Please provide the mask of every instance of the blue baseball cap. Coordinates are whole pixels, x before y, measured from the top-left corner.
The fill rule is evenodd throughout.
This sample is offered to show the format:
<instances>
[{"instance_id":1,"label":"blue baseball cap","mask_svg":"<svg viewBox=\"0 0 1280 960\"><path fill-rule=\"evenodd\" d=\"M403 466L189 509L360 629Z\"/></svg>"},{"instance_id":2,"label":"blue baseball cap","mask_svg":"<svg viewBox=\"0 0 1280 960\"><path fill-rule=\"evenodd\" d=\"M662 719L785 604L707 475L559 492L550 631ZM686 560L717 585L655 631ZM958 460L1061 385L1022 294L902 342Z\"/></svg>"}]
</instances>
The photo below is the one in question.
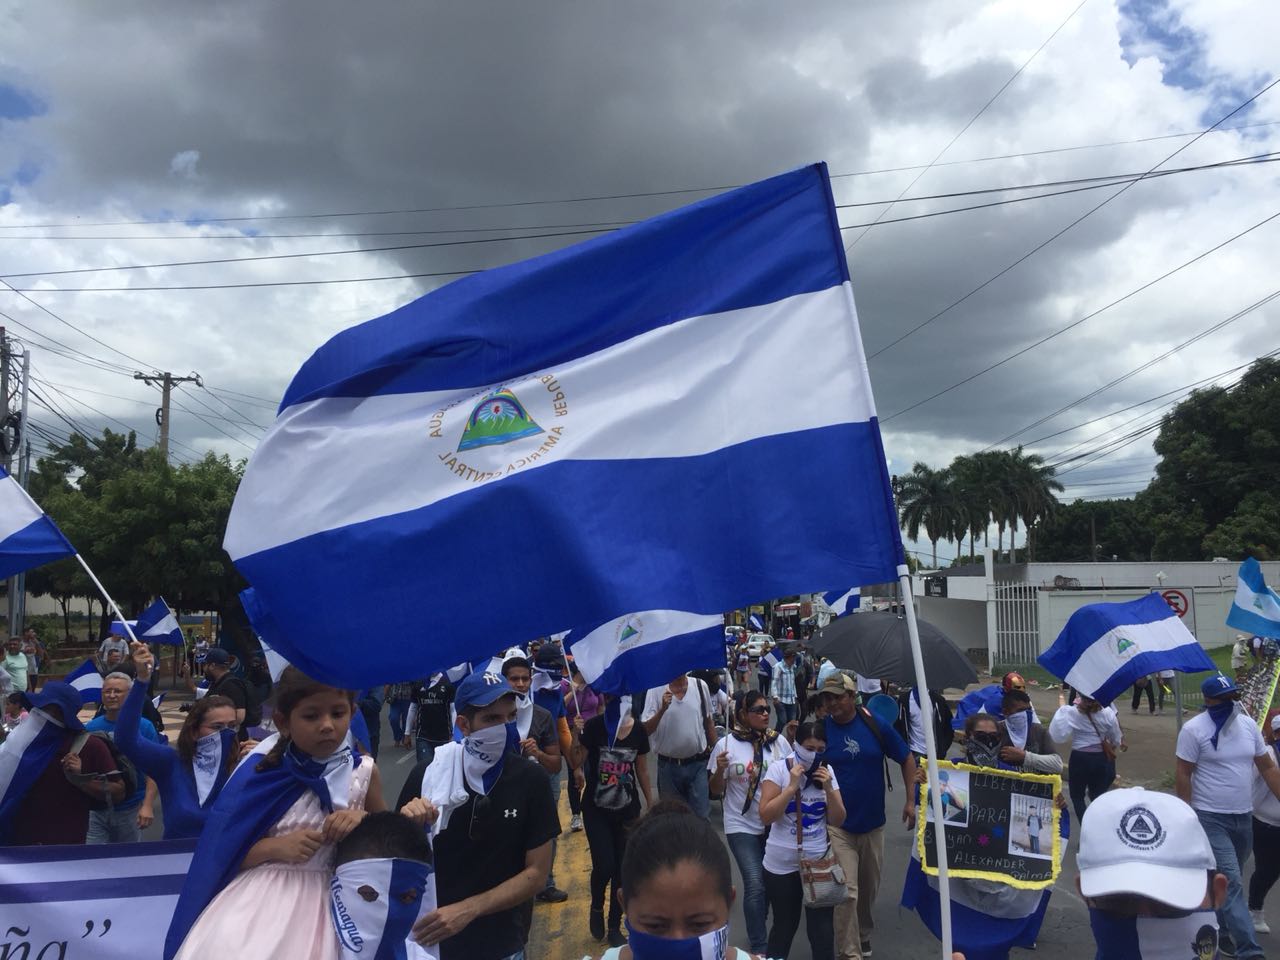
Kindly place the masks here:
<instances>
[{"instance_id":1,"label":"blue baseball cap","mask_svg":"<svg viewBox=\"0 0 1280 960\"><path fill-rule=\"evenodd\" d=\"M455 708L460 711L466 707L486 707L505 695L515 695L515 691L503 676L491 673L473 672L458 685L455 695Z\"/></svg>"},{"instance_id":2,"label":"blue baseball cap","mask_svg":"<svg viewBox=\"0 0 1280 960\"><path fill-rule=\"evenodd\" d=\"M1204 679L1201 685L1201 692L1204 697L1220 698L1238 694L1239 691L1233 679L1221 674Z\"/></svg>"},{"instance_id":3,"label":"blue baseball cap","mask_svg":"<svg viewBox=\"0 0 1280 960\"><path fill-rule=\"evenodd\" d=\"M85 729L78 718L78 713L83 704L80 691L68 683L61 681L50 681L45 683L37 693L23 693L23 700L29 708L45 708L52 705L60 708L63 724L67 730L78 733Z\"/></svg>"}]
</instances>

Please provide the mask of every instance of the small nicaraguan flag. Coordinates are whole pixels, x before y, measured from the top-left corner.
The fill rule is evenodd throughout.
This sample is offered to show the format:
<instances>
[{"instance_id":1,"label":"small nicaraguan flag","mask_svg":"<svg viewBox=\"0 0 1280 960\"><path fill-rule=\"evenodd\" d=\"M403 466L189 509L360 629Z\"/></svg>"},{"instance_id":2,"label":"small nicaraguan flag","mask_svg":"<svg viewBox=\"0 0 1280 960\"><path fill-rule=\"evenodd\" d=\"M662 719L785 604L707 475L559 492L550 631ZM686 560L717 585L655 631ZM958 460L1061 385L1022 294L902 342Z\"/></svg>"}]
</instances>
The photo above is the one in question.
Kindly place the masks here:
<instances>
[{"instance_id":1,"label":"small nicaraguan flag","mask_svg":"<svg viewBox=\"0 0 1280 960\"><path fill-rule=\"evenodd\" d=\"M134 626L135 635L144 642L183 645L185 641L179 624L165 600L161 597L140 614Z\"/></svg>"},{"instance_id":2,"label":"small nicaraguan flag","mask_svg":"<svg viewBox=\"0 0 1280 960\"><path fill-rule=\"evenodd\" d=\"M1247 558L1241 565L1238 572L1236 595L1229 611L1226 621L1227 625L1259 636L1280 638L1280 596L1264 582L1263 573L1259 562L1253 558Z\"/></svg>"},{"instance_id":3,"label":"small nicaraguan flag","mask_svg":"<svg viewBox=\"0 0 1280 960\"><path fill-rule=\"evenodd\" d=\"M846 615L859 609L861 600L859 588L856 587L848 590L836 590L824 594L824 600L835 616Z\"/></svg>"},{"instance_id":4,"label":"small nicaraguan flag","mask_svg":"<svg viewBox=\"0 0 1280 960\"><path fill-rule=\"evenodd\" d=\"M63 679L80 693L83 703L101 702L102 677L93 659L89 658Z\"/></svg>"},{"instance_id":5,"label":"small nicaraguan flag","mask_svg":"<svg viewBox=\"0 0 1280 960\"><path fill-rule=\"evenodd\" d=\"M679 611L657 610L623 616L592 627L570 631L565 642L585 680L598 692L619 695L662 686L689 670L722 666L724 659L722 614L701 615Z\"/></svg>"},{"instance_id":6,"label":"small nicaraguan flag","mask_svg":"<svg viewBox=\"0 0 1280 960\"><path fill-rule=\"evenodd\" d=\"M1217 669L1194 636L1159 593L1151 593L1139 599L1123 603L1102 603L1087 605L1075 611L1050 649L1038 658L1038 663L1076 689L1105 704L1141 677L1170 669L1187 673Z\"/></svg>"},{"instance_id":7,"label":"small nicaraguan flag","mask_svg":"<svg viewBox=\"0 0 1280 960\"><path fill-rule=\"evenodd\" d=\"M270 642L310 676L348 689L420 676L491 649L495 637L532 638L649 609L711 614L826 584L892 581L904 555L838 222L825 166L817 164L731 191L562 250L460 279L386 315L337 334L306 361L283 396L278 416L251 458L231 511L224 546L280 629ZM447 630L424 631L416 611L424 606L469 611ZM804 538L760 538L759 528L807 530ZM316 604L316 585L342 580L345 589ZM358 658L350 656L352 636L364 637Z\"/></svg>"},{"instance_id":8,"label":"small nicaraguan flag","mask_svg":"<svg viewBox=\"0 0 1280 960\"><path fill-rule=\"evenodd\" d=\"M777 647L762 656L759 661L757 669L758 674L771 677L774 669L780 661L777 652Z\"/></svg>"},{"instance_id":9,"label":"small nicaraguan flag","mask_svg":"<svg viewBox=\"0 0 1280 960\"><path fill-rule=\"evenodd\" d=\"M760 615L756 613L751 613L749 617L749 625L758 631L763 631L764 627L763 621Z\"/></svg>"},{"instance_id":10,"label":"small nicaraguan flag","mask_svg":"<svg viewBox=\"0 0 1280 960\"><path fill-rule=\"evenodd\" d=\"M4 579L26 570L75 554L75 550L57 526L5 470L0 467L0 579Z\"/></svg>"}]
</instances>

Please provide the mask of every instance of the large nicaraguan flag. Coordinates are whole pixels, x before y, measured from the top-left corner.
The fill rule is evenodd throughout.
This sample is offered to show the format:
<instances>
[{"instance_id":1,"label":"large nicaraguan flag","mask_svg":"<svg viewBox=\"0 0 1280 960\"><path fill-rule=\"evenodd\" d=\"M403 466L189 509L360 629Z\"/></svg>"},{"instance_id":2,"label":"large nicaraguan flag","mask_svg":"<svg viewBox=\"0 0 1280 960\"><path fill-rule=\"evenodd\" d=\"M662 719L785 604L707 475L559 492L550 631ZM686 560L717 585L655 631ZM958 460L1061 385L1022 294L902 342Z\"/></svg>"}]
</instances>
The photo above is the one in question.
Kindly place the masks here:
<instances>
[{"instance_id":1,"label":"large nicaraguan flag","mask_svg":"<svg viewBox=\"0 0 1280 960\"><path fill-rule=\"evenodd\" d=\"M0 579L4 579L26 570L75 554L75 550L57 526L5 470L0 467Z\"/></svg>"},{"instance_id":2,"label":"large nicaraguan flag","mask_svg":"<svg viewBox=\"0 0 1280 960\"><path fill-rule=\"evenodd\" d=\"M1252 635L1270 637L1280 637L1280 595L1265 583L1260 563L1255 558L1248 558L1241 565L1238 572L1236 595L1230 608L1226 621L1227 625L1247 631Z\"/></svg>"},{"instance_id":3,"label":"large nicaraguan flag","mask_svg":"<svg viewBox=\"0 0 1280 960\"><path fill-rule=\"evenodd\" d=\"M586 681L598 692L612 694L636 693L667 684L676 676L697 668L724 667L723 616L719 614L703 615L678 611L656 610L623 616L586 629L571 631L565 639L566 646Z\"/></svg>"},{"instance_id":4,"label":"large nicaraguan flag","mask_svg":"<svg viewBox=\"0 0 1280 960\"><path fill-rule=\"evenodd\" d=\"M277 419L250 460L231 514L224 545L279 629L271 643L293 663L318 678L352 688L424 675L493 648L647 609L711 614L825 585L891 581L902 558L900 538L847 268L825 166L814 165L715 197L566 249L459 280L380 318L341 332L313 354L287 388ZM465 610L447 630L423 630L422 609ZM803 532L780 540L757 536L760 528Z\"/></svg>"},{"instance_id":5,"label":"large nicaraguan flag","mask_svg":"<svg viewBox=\"0 0 1280 960\"><path fill-rule=\"evenodd\" d=\"M1099 603L1084 606L1074 612L1050 649L1037 659L1040 665L1078 690L1106 704L1139 678L1163 670L1194 672L1216 669L1207 653L1160 594L1151 593L1139 599L1122 603Z\"/></svg>"}]
</instances>

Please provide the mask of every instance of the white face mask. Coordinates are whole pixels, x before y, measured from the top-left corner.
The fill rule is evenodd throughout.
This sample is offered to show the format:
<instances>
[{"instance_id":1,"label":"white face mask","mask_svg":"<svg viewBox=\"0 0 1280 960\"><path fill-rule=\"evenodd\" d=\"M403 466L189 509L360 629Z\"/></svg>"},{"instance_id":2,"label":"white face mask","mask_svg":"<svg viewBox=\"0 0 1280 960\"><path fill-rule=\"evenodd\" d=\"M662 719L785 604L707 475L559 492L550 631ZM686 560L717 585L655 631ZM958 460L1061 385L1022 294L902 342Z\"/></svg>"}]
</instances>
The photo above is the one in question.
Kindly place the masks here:
<instances>
[{"instance_id":1,"label":"white face mask","mask_svg":"<svg viewBox=\"0 0 1280 960\"><path fill-rule=\"evenodd\" d=\"M418 919L436 909L435 881L431 865L412 860L395 858L358 860L337 867L330 886L330 913L345 959L352 960L420 960L439 955L423 948L409 939L412 927Z\"/></svg>"},{"instance_id":2,"label":"white face mask","mask_svg":"<svg viewBox=\"0 0 1280 960\"><path fill-rule=\"evenodd\" d=\"M534 711L534 704L531 695L516 695L516 724L518 736L522 740L527 739L530 729Z\"/></svg>"},{"instance_id":3,"label":"white face mask","mask_svg":"<svg viewBox=\"0 0 1280 960\"><path fill-rule=\"evenodd\" d=\"M815 761L817 757L815 752L801 745L794 746L794 758L796 762L807 770Z\"/></svg>"},{"instance_id":4,"label":"white face mask","mask_svg":"<svg viewBox=\"0 0 1280 960\"><path fill-rule=\"evenodd\" d=\"M515 722L486 728L467 735L463 740L463 769L467 785L475 792L483 795L489 792L501 774L503 760L518 736Z\"/></svg>"},{"instance_id":5,"label":"white face mask","mask_svg":"<svg viewBox=\"0 0 1280 960\"><path fill-rule=\"evenodd\" d=\"M1030 721L1026 709L1006 717L1005 724L1013 745L1019 749L1025 749Z\"/></svg>"},{"instance_id":6,"label":"white face mask","mask_svg":"<svg viewBox=\"0 0 1280 960\"><path fill-rule=\"evenodd\" d=\"M221 729L196 740L192 763L192 769L196 785L199 805L203 806L220 779L225 779L228 760L237 733L231 729Z\"/></svg>"}]
</instances>

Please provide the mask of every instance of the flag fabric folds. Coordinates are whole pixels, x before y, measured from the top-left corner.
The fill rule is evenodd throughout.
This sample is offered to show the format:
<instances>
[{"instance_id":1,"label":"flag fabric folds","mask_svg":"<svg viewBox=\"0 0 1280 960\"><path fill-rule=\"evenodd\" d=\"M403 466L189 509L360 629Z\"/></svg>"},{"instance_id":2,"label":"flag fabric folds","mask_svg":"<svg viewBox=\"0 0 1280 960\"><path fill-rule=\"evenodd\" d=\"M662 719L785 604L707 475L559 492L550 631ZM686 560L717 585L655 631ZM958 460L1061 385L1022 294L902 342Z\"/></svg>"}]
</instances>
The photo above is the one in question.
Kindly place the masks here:
<instances>
[{"instance_id":1,"label":"flag fabric folds","mask_svg":"<svg viewBox=\"0 0 1280 960\"><path fill-rule=\"evenodd\" d=\"M849 614L859 609L861 601L859 588L856 587L848 590L837 590L829 592L824 595L824 602L832 609L833 615L837 616Z\"/></svg>"},{"instance_id":2,"label":"flag fabric folds","mask_svg":"<svg viewBox=\"0 0 1280 960\"><path fill-rule=\"evenodd\" d=\"M764 623L762 617L756 613L751 613L749 617L749 624L755 631L764 631Z\"/></svg>"},{"instance_id":3,"label":"flag fabric folds","mask_svg":"<svg viewBox=\"0 0 1280 960\"><path fill-rule=\"evenodd\" d=\"M461 279L379 318L341 332L309 357L285 393L277 419L250 460L231 513L224 546L280 629L272 644L311 676L352 686L388 682L457 663L501 639L518 642L576 625L599 623L639 610L668 609L710 614L825 584L893 581L904 556L839 228L825 165L814 165L744 187L559 251ZM448 630L423 632L421 610L465 609ZM806 531L802 538L760 538L760 528Z\"/></svg>"},{"instance_id":4,"label":"flag fabric folds","mask_svg":"<svg viewBox=\"0 0 1280 960\"><path fill-rule=\"evenodd\" d=\"M75 554L75 550L57 526L4 469L0 467L0 579L4 579L26 570Z\"/></svg>"},{"instance_id":5,"label":"flag fabric folds","mask_svg":"<svg viewBox=\"0 0 1280 960\"><path fill-rule=\"evenodd\" d=\"M1098 603L1084 606L1074 612L1051 648L1037 659L1040 665L1078 690L1104 703L1110 703L1116 695L1132 685L1138 678L1169 669L1185 672L1196 672L1216 669L1212 661L1178 616L1157 592L1123 603Z\"/></svg>"},{"instance_id":6,"label":"flag fabric folds","mask_svg":"<svg viewBox=\"0 0 1280 960\"><path fill-rule=\"evenodd\" d=\"M1280 638L1280 594L1266 585L1260 563L1255 558L1248 558L1241 565L1238 572L1236 595L1229 611L1226 621L1228 626L1247 631L1252 635Z\"/></svg>"},{"instance_id":7,"label":"flag fabric folds","mask_svg":"<svg viewBox=\"0 0 1280 960\"><path fill-rule=\"evenodd\" d=\"M13 827L13 819L23 800L37 779L53 759L66 737L67 729L56 723L41 710L33 708L0 746L0 846L5 845Z\"/></svg>"},{"instance_id":8,"label":"flag fabric folds","mask_svg":"<svg viewBox=\"0 0 1280 960\"><path fill-rule=\"evenodd\" d=\"M171 609L161 596L138 616L134 629L135 635L144 642L183 645L185 641L179 624Z\"/></svg>"},{"instance_id":9,"label":"flag fabric folds","mask_svg":"<svg viewBox=\"0 0 1280 960\"><path fill-rule=\"evenodd\" d=\"M692 669L724 667L723 618L722 614L702 615L678 611L656 610L623 616L582 630L570 631L564 641L586 681L598 692L618 695L646 690L667 684L675 677Z\"/></svg>"},{"instance_id":10,"label":"flag fabric folds","mask_svg":"<svg viewBox=\"0 0 1280 960\"><path fill-rule=\"evenodd\" d=\"M101 702L102 677L93 658L88 658L78 667L63 679L79 692L83 703Z\"/></svg>"}]
</instances>

